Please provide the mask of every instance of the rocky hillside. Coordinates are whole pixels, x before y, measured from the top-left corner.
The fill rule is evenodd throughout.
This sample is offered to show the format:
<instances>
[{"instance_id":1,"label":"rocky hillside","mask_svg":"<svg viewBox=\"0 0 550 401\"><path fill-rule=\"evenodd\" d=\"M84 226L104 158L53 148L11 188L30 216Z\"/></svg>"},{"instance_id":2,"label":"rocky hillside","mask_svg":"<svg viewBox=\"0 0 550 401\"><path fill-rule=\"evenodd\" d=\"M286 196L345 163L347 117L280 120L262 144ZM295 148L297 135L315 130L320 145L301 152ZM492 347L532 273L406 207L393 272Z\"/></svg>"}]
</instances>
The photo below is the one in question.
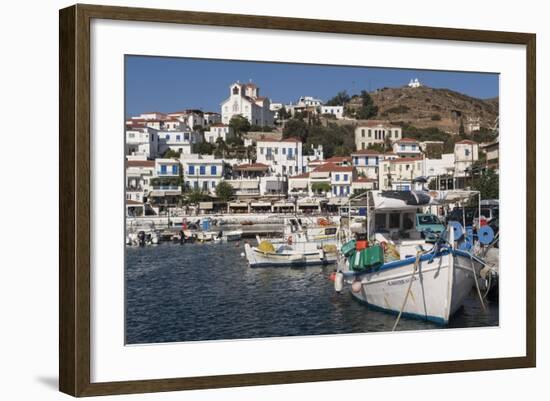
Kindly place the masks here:
<instances>
[{"instance_id":1,"label":"rocky hillside","mask_svg":"<svg viewBox=\"0 0 550 401\"><path fill-rule=\"evenodd\" d=\"M394 122L404 122L419 128L436 127L451 134L458 134L462 122L466 135L477 129L478 123L481 128L492 128L498 113L498 97L485 100L475 98L447 89L437 89L424 86L416 88L403 87L399 88L384 88L370 93L374 102L378 107L378 115L375 119L388 120ZM357 107L361 101L359 97L354 97L348 105L352 108Z\"/></svg>"}]
</instances>

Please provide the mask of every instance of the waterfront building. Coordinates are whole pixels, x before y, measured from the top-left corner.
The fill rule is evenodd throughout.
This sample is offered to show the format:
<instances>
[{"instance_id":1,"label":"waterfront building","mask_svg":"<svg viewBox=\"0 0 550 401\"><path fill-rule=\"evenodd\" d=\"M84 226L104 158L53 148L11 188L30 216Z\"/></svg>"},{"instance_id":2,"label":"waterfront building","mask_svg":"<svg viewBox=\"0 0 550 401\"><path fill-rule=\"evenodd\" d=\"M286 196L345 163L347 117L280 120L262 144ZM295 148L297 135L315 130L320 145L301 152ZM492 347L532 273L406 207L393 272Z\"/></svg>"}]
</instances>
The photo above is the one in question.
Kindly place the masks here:
<instances>
[{"instance_id":1,"label":"waterfront building","mask_svg":"<svg viewBox=\"0 0 550 401\"><path fill-rule=\"evenodd\" d=\"M352 180L351 186L351 190L352 194L356 194L370 190L374 190L378 189L378 178L357 177Z\"/></svg>"},{"instance_id":2,"label":"waterfront building","mask_svg":"<svg viewBox=\"0 0 550 401\"><path fill-rule=\"evenodd\" d=\"M313 194L310 184L310 173L304 173L288 177L288 192L289 196L295 196L300 198L305 197L312 196Z\"/></svg>"},{"instance_id":3,"label":"waterfront building","mask_svg":"<svg viewBox=\"0 0 550 401\"><path fill-rule=\"evenodd\" d=\"M493 169L498 173L499 169L499 140L498 137L495 141L486 144L481 147L485 151L486 157L486 168Z\"/></svg>"},{"instance_id":4,"label":"waterfront building","mask_svg":"<svg viewBox=\"0 0 550 401\"><path fill-rule=\"evenodd\" d=\"M261 195L261 179L265 177L269 174L270 169L268 165L261 163L247 163L232 166L232 179L226 180L234 189L234 193L238 198L258 196Z\"/></svg>"},{"instance_id":5,"label":"waterfront building","mask_svg":"<svg viewBox=\"0 0 550 401\"><path fill-rule=\"evenodd\" d=\"M141 159L154 158L158 155L158 139L157 131L151 128L140 125L127 125L125 134L126 138L125 145L125 153L128 159L135 158Z\"/></svg>"},{"instance_id":6,"label":"waterfront building","mask_svg":"<svg viewBox=\"0 0 550 401\"><path fill-rule=\"evenodd\" d=\"M419 157L422 153L418 141L414 139L410 138L403 138L398 140L393 143L393 152L401 157Z\"/></svg>"},{"instance_id":7,"label":"waterfront building","mask_svg":"<svg viewBox=\"0 0 550 401\"><path fill-rule=\"evenodd\" d=\"M149 202L156 212L159 213L179 205L181 200L182 188L180 182L180 163L178 159L162 158L157 158L155 161L154 177L150 181L150 192L148 198Z\"/></svg>"},{"instance_id":8,"label":"waterfront building","mask_svg":"<svg viewBox=\"0 0 550 401\"><path fill-rule=\"evenodd\" d=\"M388 140L392 143L402 139L402 128L399 126L391 124L385 121L368 120L360 123L355 129L355 140L356 150L361 150L366 149L373 144L384 144Z\"/></svg>"},{"instance_id":9,"label":"waterfront building","mask_svg":"<svg viewBox=\"0 0 550 401\"><path fill-rule=\"evenodd\" d=\"M367 178L374 179L378 180L378 174L379 162L383 157L381 153L371 149L365 149L356 151L351 154L353 167L354 166L359 174Z\"/></svg>"},{"instance_id":10,"label":"waterfront building","mask_svg":"<svg viewBox=\"0 0 550 401\"><path fill-rule=\"evenodd\" d=\"M473 164L479 159L479 146L477 142L470 140L462 140L455 143L454 152L455 159L454 178L456 188L465 188L466 184L466 181L471 182L472 178L472 172L471 172Z\"/></svg>"},{"instance_id":11,"label":"waterfront building","mask_svg":"<svg viewBox=\"0 0 550 401\"><path fill-rule=\"evenodd\" d=\"M311 191L317 194L319 193L324 194L328 197L342 197L349 196L351 192L351 184L356 174L354 168L351 166L345 166L332 163L326 163L313 170L310 174L310 181Z\"/></svg>"},{"instance_id":12,"label":"waterfront building","mask_svg":"<svg viewBox=\"0 0 550 401\"><path fill-rule=\"evenodd\" d=\"M147 199L147 197L151 189L151 181L155 174L155 160L126 160L126 172L125 179L126 183L125 187L126 193L126 199L140 203L144 203Z\"/></svg>"},{"instance_id":13,"label":"waterfront building","mask_svg":"<svg viewBox=\"0 0 550 401\"><path fill-rule=\"evenodd\" d=\"M226 100L221 103L221 107L222 123L228 124L233 116L241 115L249 120L250 124L260 126L272 126L274 123L274 113L270 108L270 101L267 97L259 96L259 87L252 83L244 83L235 82L230 87L230 95Z\"/></svg>"},{"instance_id":14,"label":"waterfront building","mask_svg":"<svg viewBox=\"0 0 550 401\"><path fill-rule=\"evenodd\" d=\"M337 119L343 119L344 117L344 106L321 106L321 114L324 115L331 115L335 117Z\"/></svg>"},{"instance_id":15,"label":"waterfront building","mask_svg":"<svg viewBox=\"0 0 550 401\"><path fill-rule=\"evenodd\" d=\"M224 142L233 135L233 129L229 125L221 123L211 124L209 131L204 132L205 141L208 143L216 143L218 139L222 139Z\"/></svg>"},{"instance_id":16,"label":"waterfront building","mask_svg":"<svg viewBox=\"0 0 550 401\"><path fill-rule=\"evenodd\" d=\"M409 190L413 189L413 180L424 175L423 166L423 159L420 157L398 157L396 158L389 158L380 161L379 170L379 188L383 190Z\"/></svg>"},{"instance_id":17,"label":"waterfront building","mask_svg":"<svg viewBox=\"0 0 550 401\"><path fill-rule=\"evenodd\" d=\"M182 155L180 160L183 168L183 176L184 186L186 191L192 190L215 194L215 189L218 183L223 179L224 173L224 161L221 159L217 159L212 155L205 155L192 154L188 155Z\"/></svg>"},{"instance_id":18,"label":"waterfront building","mask_svg":"<svg viewBox=\"0 0 550 401\"><path fill-rule=\"evenodd\" d=\"M270 140L262 139L256 141L256 158L257 162L270 165L274 174L284 177L302 173L306 171L306 165L305 160L302 154L302 141L298 138L291 137L278 140Z\"/></svg>"}]
</instances>

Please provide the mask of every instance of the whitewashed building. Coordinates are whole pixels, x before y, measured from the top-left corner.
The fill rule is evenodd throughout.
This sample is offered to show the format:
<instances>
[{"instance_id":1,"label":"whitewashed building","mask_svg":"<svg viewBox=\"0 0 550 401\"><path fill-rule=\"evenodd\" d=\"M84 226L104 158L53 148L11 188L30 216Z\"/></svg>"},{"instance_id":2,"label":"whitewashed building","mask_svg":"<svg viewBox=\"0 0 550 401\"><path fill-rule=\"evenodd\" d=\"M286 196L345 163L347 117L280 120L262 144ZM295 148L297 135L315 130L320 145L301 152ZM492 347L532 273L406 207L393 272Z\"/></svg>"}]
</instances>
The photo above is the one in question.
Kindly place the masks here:
<instances>
[{"instance_id":1,"label":"whitewashed building","mask_svg":"<svg viewBox=\"0 0 550 401\"><path fill-rule=\"evenodd\" d=\"M184 123L184 124L192 129L197 126L204 127L205 125L204 115L202 111L197 109L187 109L189 110L175 111L177 112L168 113L167 115L169 118L176 119Z\"/></svg>"},{"instance_id":2,"label":"whitewashed building","mask_svg":"<svg viewBox=\"0 0 550 401\"><path fill-rule=\"evenodd\" d=\"M204 122L204 126L207 127L212 125L221 123L221 114L216 112L204 112L203 114Z\"/></svg>"},{"instance_id":3,"label":"whitewashed building","mask_svg":"<svg viewBox=\"0 0 550 401\"><path fill-rule=\"evenodd\" d=\"M192 145L200 142L201 138L200 134L187 128L186 130L178 131L157 131L158 139L158 153L162 155L169 149L181 154L191 154L192 150Z\"/></svg>"},{"instance_id":4,"label":"whitewashed building","mask_svg":"<svg viewBox=\"0 0 550 401\"><path fill-rule=\"evenodd\" d=\"M252 83L242 83L236 82L230 86L230 95L226 100L221 103L221 107L222 123L228 124L233 116L241 115L247 119L252 125L263 126L272 126L274 123L274 113L270 108L270 101L267 97L259 96L259 87Z\"/></svg>"},{"instance_id":5,"label":"whitewashed building","mask_svg":"<svg viewBox=\"0 0 550 401\"><path fill-rule=\"evenodd\" d=\"M306 165L305 160L302 154L302 143L300 139L292 137L278 140L257 140L256 145L256 158L258 163L270 165L274 173L282 177L289 176L306 172Z\"/></svg>"},{"instance_id":6,"label":"whitewashed building","mask_svg":"<svg viewBox=\"0 0 550 401\"><path fill-rule=\"evenodd\" d=\"M409 190L413 189L413 185L412 181L416 178L424 176L423 161L422 157L397 157L399 158L388 159L380 161L379 172L379 185L381 190Z\"/></svg>"},{"instance_id":7,"label":"whitewashed building","mask_svg":"<svg viewBox=\"0 0 550 401\"><path fill-rule=\"evenodd\" d=\"M204 132L205 142L210 143L216 143L217 139L222 139L223 141L227 141L227 139L233 136L233 130L229 125L221 123L211 125L209 130Z\"/></svg>"},{"instance_id":8,"label":"whitewashed building","mask_svg":"<svg viewBox=\"0 0 550 401\"><path fill-rule=\"evenodd\" d=\"M401 157L419 157L422 153L420 146L417 140L410 138L402 138L393 143L393 152Z\"/></svg>"},{"instance_id":9,"label":"whitewashed building","mask_svg":"<svg viewBox=\"0 0 550 401\"><path fill-rule=\"evenodd\" d=\"M144 202L151 189L151 180L155 175L155 160L128 160L126 163L126 199L135 201L140 203Z\"/></svg>"},{"instance_id":10,"label":"whitewashed building","mask_svg":"<svg viewBox=\"0 0 550 401\"><path fill-rule=\"evenodd\" d=\"M479 159L479 146L477 142L470 140L463 140L455 143L454 151L455 161L454 177L455 177L457 187L460 188L464 186L464 178L468 177L472 174L469 171L474 163Z\"/></svg>"},{"instance_id":11,"label":"whitewashed building","mask_svg":"<svg viewBox=\"0 0 550 401\"><path fill-rule=\"evenodd\" d=\"M182 155L180 160L183 167L184 184L185 190L196 190L205 192L215 194L215 189L218 183L223 179L224 171L224 161L221 159L217 159L210 155L204 155L193 154L189 155Z\"/></svg>"},{"instance_id":12,"label":"whitewashed building","mask_svg":"<svg viewBox=\"0 0 550 401\"><path fill-rule=\"evenodd\" d=\"M343 119L344 117L344 106L328 106L324 105L326 106L321 106L321 114L324 115L332 115L337 119Z\"/></svg>"},{"instance_id":13,"label":"whitewashed building","mask_svg":"<svg viewBox=\"0 0 550 401\"><path fill-rule=\"evenodd\" d=\"M158 139L157 131L151 128L138 125L127 125L125 134L126 138L125 145L125 153L128 159L136 158L139 159L155 158L158 154Z\"/></svg>"},{"instance_id":14,"label":"whitewashed building","mask_svg":"<svg viewBox=\"0 0 550 401\"><path fill-rule=\"evenodd\" d=\"M402 139L402 128L399 126L393 125L387 122L371 120L373 121L369 121L363 122L356 127L355 132L355 140L356 150L360 150L367 149L370 144L384 144L387 137L392 143Z\"/></svg>"}]
</instances>

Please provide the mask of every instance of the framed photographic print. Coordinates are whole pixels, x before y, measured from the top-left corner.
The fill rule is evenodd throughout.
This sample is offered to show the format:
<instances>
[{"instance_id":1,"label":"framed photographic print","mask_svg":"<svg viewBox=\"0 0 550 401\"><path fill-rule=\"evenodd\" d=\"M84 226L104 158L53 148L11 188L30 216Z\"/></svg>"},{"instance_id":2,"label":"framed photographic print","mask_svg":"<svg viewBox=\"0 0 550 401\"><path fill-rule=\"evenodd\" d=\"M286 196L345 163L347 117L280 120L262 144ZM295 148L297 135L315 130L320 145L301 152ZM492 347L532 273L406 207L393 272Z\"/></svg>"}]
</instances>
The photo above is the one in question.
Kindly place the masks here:
<instances>
[{"instance_id":1,"label":"framed photographic print","mask_svg":"<svg viewBox=\"0 0 550 401\"><path fill-rule=\"evenodd\" d=\"M536 361L535 267L535 38L534 34L84 5L76 5L60 11L60 391L76 396L85 396L532 367Z\"/></svg>"}]
</instances>

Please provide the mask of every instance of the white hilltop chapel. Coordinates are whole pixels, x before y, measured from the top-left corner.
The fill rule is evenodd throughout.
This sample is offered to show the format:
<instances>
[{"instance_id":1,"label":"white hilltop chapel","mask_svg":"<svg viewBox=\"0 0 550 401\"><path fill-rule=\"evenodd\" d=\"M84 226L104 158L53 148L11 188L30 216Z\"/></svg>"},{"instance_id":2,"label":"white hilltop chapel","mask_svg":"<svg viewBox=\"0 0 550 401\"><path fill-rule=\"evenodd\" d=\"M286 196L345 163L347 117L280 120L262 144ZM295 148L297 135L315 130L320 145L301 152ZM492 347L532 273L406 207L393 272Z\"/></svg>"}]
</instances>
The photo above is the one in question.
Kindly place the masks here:
<instances>
[{"instance_id":1,"label":"white hilltop chapel","mask_svg":"<svg viewBox=\"0 0 550 401\"><path fill-rule=\"evenodd\" d=\"M414 78L413 80L412 78L408 84L408 87L413 88L417 88L422 86L422 85L418 79L419 78Z\"/></svg>"},{"instance_id":2,"label":"white hilltop chapel","mask_svg":"<svg viewBox=\"0 0 550 401\"><path fill-rule=\"evenodd\" d=\"M272 126L274 123L274 113L270 108L270 99L259 95L259 87L252 82L246 83L241 83L237 81L230 86L230 97L221 103L222 122L227 125L233 116L240 115L247 118L251 125L266 126Z\"/></svg>"}]
</instances>

